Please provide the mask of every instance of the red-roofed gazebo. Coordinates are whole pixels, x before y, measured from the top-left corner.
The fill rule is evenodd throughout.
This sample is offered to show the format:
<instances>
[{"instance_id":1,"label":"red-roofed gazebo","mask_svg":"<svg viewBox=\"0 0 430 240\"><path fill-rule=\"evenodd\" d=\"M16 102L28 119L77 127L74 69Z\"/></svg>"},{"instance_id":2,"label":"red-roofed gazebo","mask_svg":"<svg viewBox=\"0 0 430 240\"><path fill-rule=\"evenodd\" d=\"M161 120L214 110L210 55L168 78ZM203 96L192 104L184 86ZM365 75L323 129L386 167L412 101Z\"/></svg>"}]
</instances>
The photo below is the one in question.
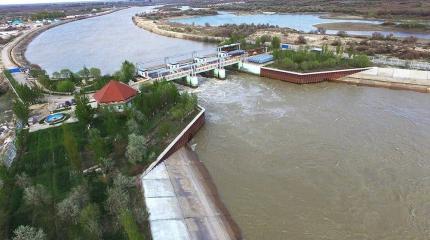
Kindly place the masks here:
<instances>
[{"instance_id":1,"label":"red-roofed gazebo","mask_svg":"<svg viewBox=\"0 0 430 240\"><path fill-rule=\"evenodd\" d=\"M133 88L126 84L113 80L112 80L101 89L96 92L93 96L96 101L100 105L105 105L112 106L121 111L123 110L124 106L128 105L133 98L137 95L137 91Z\"/></svg>"}]
</instances>

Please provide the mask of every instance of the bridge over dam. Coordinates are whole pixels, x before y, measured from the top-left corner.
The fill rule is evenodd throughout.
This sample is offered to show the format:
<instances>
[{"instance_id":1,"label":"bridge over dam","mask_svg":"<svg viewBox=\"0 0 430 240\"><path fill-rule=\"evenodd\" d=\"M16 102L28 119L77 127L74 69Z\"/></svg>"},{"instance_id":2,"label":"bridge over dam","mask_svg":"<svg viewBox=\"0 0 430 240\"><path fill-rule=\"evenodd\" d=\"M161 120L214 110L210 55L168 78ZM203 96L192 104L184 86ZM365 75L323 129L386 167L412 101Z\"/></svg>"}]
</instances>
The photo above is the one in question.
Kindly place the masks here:
<instances>
[{"instance_id":1,"label":"bridge over dam","mask_svg":"<svg viewBox=\"0 0 430 240\"><path fill-rule=\"evenodd\" d=\"M136 85L149 81L155 81L164 80L168 81L179 80L184 80L186 84L194 87L198 87L198 74L210 74L215 77L222 79L226 78L225 67L236 65L239 69L249 54L245 51L240 49L240 43L227 45L218 47L215 53L208 54L200 56L196 56L196 52L191 53L192 57L187 59L174 62L170 62L167 57L161 65L150 66L151 62L147 63L137 63L136 66L138 75L143 79L133 83Z\"/></svg>"}]
</instances>

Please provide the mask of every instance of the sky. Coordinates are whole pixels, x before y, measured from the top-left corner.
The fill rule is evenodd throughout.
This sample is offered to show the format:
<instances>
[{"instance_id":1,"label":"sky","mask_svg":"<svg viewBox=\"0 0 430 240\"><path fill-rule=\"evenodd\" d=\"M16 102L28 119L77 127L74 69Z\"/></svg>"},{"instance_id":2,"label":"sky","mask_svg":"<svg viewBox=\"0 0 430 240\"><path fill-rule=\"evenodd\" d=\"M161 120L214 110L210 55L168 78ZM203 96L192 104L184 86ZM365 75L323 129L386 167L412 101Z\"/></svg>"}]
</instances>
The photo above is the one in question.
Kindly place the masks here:
<instances>
[{"instance_id":1,"label":"sky","mask_svg":"<svg viewBox=\"0 0 430 240\"><path fill-rule=\"evenodd\" d=\"M68 2L72 2L89 1L96 1L94 0L0 0L0 5L11 4L25 4L42 3L55 3Z\"/></svg>"}]
</instances>

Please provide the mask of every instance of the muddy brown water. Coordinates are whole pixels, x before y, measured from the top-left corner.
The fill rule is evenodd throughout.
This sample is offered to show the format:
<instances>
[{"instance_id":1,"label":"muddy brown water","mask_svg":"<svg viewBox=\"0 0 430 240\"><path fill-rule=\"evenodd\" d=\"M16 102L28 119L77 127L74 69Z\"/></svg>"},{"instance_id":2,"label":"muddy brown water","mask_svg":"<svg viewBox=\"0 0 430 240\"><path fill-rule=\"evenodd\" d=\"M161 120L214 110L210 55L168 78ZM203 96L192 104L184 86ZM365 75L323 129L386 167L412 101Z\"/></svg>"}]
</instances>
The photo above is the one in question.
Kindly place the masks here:
<instances>
[{"instance_id":1,"label":"muddy brown water","mask_svg":"<svg viewBox=\"0 0 430 240\"><path fill-rule=\"evenodd\" d=\"M197 90L201 103L207 110L207 123L194 139L197 153L212 175L222 199L247 239L428 239L430 232L430 95L414 92L365 87L334 83L324 83L313 85L298 85L241 74L229 73L226 81L213 80L205 81Z\"/></svg>"}]
</instances>

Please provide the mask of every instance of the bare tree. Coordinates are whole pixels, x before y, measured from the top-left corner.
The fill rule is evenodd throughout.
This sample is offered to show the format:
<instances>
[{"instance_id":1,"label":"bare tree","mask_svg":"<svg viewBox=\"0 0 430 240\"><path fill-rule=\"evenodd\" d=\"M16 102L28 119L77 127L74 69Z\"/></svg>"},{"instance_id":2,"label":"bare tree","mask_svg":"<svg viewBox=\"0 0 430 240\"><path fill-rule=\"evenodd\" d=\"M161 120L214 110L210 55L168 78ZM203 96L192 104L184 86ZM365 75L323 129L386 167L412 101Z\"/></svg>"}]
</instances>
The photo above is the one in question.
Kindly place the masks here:
<instances>
[{"instance_id":1,"label":"bare tree","mask_svg":"<svg viewBox=\"0 0 430 240\"><path fill-rule=\"evenodd\" d=\"M87 190L82 186L78 186L73 189L68 196L68 197L64 199L64 200L57 204L57 214L60 218L61 219L66 222L78 223L80 213L89 200L89 196Z\"/></svg>"},{"instance_id":2,"label":"bare tree","mask_svg":"<svg viewBox=\"0 0 430 240\"><path fill-rule=\"evenodd\" d=\"M32 186L24 188L24 199L26 203L26 204L37 207L37 206L41 206L49 203L49 202L51 198L49 193L43 185L39 184L35 185L37 186Z\"/></svg>"},{"instance_id":3,"label":"bare tree","mask_svg":"<svg viewBox=\"0 0 430 240\"><path fill-rule=\"evenodd\" d=\"M126 154L129 161L130 162L134 164L142 160L144 155L146 152L146 140L144 136L138 135L137 135L133 133L129 135L129 142L128 142Z\"/></svg>"},{"instance_id":4,"label":"bare tree","mask_svg":"<svg viewBox=\"0 0 430 240\"><path fill-rule=\"evenodd\" d=\"M89 239L101 239L102 237L102 233L100 223L100 212L98 206L95 204L89 204L81 211L79 220L80 224L88 238Z\"/></svg>"},{"instance_id":5,"label":"bare tree","mask_svg":"<svg viewBox=\"0 0 430 240\"><path fill-rule=\"evenodd\" d=\"M134 186L134 183L132 178L125 176L120 173L115 176L114 181L113 183L114 187L121 188L119 189L125 190L129 188Z\"/></svg>"},{"instance_id":6,"label":"bare tree","mask_svg":"<svg viewBox=\"0 0 430 240\"><path fill-rule=\"evenodd\" d=\"M138 124L134 118L130 118L127 122L127 127L130 133L139 133L140 129L139 125Z\"/></svg>"},{"instance_id":7,"label":"bare tree","mask_svg":"<svg viewBox=\"0 0 430 240\"><path fill-rule=\"evenodd\" d=\"M47 239L46 235L43 231L42 229L37 229L33 227L29 226L20 226L14 230L14 238L13 236L12 240L43 240Z\"/></svg>"},{"instance_id":8,"label":"bare tree","mask_svg":"<svg viewBox=\"0 0 430 240\"><path fill-rule=\"evenodd\" d=\"M31 180L25 172L23 173L21 173L16 176L16 185L17 185L22 188L25 188L31 185Z\"/></svg>"},{"instance_id":9,"label":"bare tree","mask_svg":"<svg viewBox=\"0 0 430 240\"><path fill-rule=\"evenodd\" d=\"M130 200L129 196L126 190L119 187L112 187L107 190L107 193L108 197L106 201L106 207L112 215L119 215L121 210L124 209L128 208Z\"/></svg>"}]
</instances>

